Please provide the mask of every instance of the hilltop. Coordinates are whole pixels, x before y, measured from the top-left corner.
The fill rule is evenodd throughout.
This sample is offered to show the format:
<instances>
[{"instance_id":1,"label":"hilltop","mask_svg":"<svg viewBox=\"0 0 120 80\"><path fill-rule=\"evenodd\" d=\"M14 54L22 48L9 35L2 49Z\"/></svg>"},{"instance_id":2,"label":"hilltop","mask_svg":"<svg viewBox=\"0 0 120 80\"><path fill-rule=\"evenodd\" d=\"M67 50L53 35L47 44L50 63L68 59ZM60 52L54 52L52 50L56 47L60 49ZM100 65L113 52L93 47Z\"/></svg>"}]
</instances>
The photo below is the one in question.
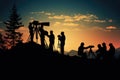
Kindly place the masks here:
<instances>
[{"instance_id":1,"label":"hilltop","mask_svg":"<svg viewBox=\"0 0 120 80\"><path fill-rule=\"evenodd\" d=\"M29 64L33 63L36 64L34 63L41 64L108 64L110 63L111 65L111 62L108 63L108 62L100 60L92 59L85 59L77 56L61 55L58 51L50 52L49 49L42 48L41 45L37 44L33 42L27 42L29 43L25 43L19 44L14 47L10 50L2 52L2 54L0 54L1 55L0 58L0 62L11 62L9 63L13 62L16 63ZM113 64L118 63L119 63L119 58L118 61L114 60L116 61L112 62ZM75 51L70 51L73 52Z\"/></svg>"}]
</instances>

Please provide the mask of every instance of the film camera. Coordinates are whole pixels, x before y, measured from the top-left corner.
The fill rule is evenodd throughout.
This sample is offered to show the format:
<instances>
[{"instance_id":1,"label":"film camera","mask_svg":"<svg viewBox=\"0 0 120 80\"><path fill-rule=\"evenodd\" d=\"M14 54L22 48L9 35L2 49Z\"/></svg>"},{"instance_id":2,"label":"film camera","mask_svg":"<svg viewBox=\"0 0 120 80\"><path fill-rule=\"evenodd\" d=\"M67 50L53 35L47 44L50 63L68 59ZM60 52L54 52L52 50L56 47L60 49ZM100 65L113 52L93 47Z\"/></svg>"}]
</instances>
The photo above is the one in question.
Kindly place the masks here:
<instances>
[{"instance_id":1,"label":"film camera","mask_svg":"<svg viewBox=\"0 0 120 80\"><path fill-rule=\"evenodd\" d=\"M45 26L49 26L51 24L48 22L43 22L39 23L39 21L33 21L32 24L37 25Z\"/></svg>"},{"instance_id":2,"label":"film camera","mask_svg":"<svg viewBox=\"0 0 120 80\"><path fill-rule=\"evenodd\" d=\"M32 24L35 25L36 25L35 29L36 31L37 32L38 30L39 29L41 28L39 27L38 28L37 25L41 25L41 27L42 29L44 25L45 26L49 26L51 24L48 22L41 22L41 23L38 21L33 21ZM44 30L44 35L48 35L48 32ZM39 33L37 33L35 33L37 34Z\"/></svg>"}]
</instances>

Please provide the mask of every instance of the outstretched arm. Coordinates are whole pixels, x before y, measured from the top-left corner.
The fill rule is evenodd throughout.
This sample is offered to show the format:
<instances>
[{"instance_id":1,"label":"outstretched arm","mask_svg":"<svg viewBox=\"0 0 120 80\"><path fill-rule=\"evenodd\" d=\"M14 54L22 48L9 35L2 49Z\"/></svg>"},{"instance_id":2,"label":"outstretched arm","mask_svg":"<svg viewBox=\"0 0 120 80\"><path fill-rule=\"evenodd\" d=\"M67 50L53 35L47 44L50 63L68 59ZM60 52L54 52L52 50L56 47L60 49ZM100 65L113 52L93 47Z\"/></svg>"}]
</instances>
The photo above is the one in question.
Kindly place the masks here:
<instances>
[{"instance_id":1,"label":"outstretched arm","mask_svg":"<svg viewBox=\"0 0 120 80\"><path fill-rule=\"evenodd\" d=\"M84 47L84 49L86 49L90 48L89 45L88 47Z\"/></svg>"}]
</instances>

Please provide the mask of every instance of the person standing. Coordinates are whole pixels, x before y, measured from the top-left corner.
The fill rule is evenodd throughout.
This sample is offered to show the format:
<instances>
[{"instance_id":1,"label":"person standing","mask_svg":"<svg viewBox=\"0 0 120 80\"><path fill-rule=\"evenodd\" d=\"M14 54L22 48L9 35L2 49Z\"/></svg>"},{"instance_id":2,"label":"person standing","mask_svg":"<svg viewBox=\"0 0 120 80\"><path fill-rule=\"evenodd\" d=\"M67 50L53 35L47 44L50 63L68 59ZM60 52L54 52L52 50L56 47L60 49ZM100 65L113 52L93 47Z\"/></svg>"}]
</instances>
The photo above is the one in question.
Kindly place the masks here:
<instances>
[{"instance_id":1,"label":"person standing","mask_svg":"<svg viewBox=\"0 0 120 80\"><path fill-rule=\"evenodd\" d=\"M49 48L52 53L53 51L54 44L55 38L55 37L52 30L50 31L50 35L48 35L49 39Z\"/></svg>"},{"instance_id":2,"label":"person standing","mask_svg":"<svg viewBox=\"0 0 120 80\"><path fill-rule=\"evenodd\" d=\"M34 33L34 29L33 31L34 27L33 28L32 23L29 23L28 29L29 27L30 39L32 43L33 41Z\"/></svg>"},{"instance_id":3,"label":"person standing","mask_svg":"<svg viewBox=\"0 0 120 80\"><path fill-rule=\"evenodd\" d=\"M103 59L105 60L107 56L107 47L105 42L102 43L103 53Z\"/></svg>"},{"instance_id":4,"label":"person standing","mask_svg":"<svg viewBox=\"0 0 120 80\"><path fill-rule=\"evenodd\" d=\"M78 55L82 57L82 58L86 58L86 52L85 54L84 50L89 48L89 45L88 47L84 47L84 42L81 42L81 43L78 49Z\"/></svg>"},{"instance_id":5,"label":"person standing","mask_svg":"<svg viewBox=\"0 0 120 80\"><path fill-rule=\"evenodd\" d=\"M110 47L108 51L108 58L111 62L114 58L115 52L115 48L112 43L109 43L109 47Z\"/></svg>"},{"instance_id":6,"label":"person standing","mask_svg":"<svg viewBox=\"0 0 120 80\"><path fill-rule=\"evenodd\" d=\"M66 37L64 33L65 32L61 32L61 35L58 35L58 39L60 40L60 51L63 56L64 54L64 49Z\"/></svg>"}]
</instances>

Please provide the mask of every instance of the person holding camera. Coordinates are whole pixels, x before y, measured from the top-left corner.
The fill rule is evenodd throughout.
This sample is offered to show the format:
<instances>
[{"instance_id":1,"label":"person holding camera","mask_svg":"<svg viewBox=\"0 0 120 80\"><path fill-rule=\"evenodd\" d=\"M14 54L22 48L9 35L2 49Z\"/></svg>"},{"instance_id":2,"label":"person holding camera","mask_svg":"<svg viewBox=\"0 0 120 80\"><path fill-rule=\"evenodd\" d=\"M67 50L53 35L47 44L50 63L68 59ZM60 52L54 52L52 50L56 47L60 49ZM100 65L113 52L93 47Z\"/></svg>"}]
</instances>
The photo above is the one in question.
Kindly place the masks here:
<instances>
[{"instance_id":1,"label":"person holding camera","mask_svg":"<svg viewBox=\"0 0 120 80\"><path fill-rule=\"evenodd\" d=\"M64 32L61 32L61 35L58 35L58 39L60 42L60 51L63 56L64 54L64 49L66 37L65 38Z\"/></svg>"},{"instance_id":2,"label":"person holding camera","mask_svg":"<svg viewBox=\"0 0 120 80\"><path fill-rule=\"evenodd\" d=\"M84 50L89 48L93 46L90 46L84 47L85 43L84 45L84 41L83 43L82 41L78 49L78 55L82 57L82 58L86 58L87 56L85 52L84 51Z\"/></svg>"}]
</instances>

